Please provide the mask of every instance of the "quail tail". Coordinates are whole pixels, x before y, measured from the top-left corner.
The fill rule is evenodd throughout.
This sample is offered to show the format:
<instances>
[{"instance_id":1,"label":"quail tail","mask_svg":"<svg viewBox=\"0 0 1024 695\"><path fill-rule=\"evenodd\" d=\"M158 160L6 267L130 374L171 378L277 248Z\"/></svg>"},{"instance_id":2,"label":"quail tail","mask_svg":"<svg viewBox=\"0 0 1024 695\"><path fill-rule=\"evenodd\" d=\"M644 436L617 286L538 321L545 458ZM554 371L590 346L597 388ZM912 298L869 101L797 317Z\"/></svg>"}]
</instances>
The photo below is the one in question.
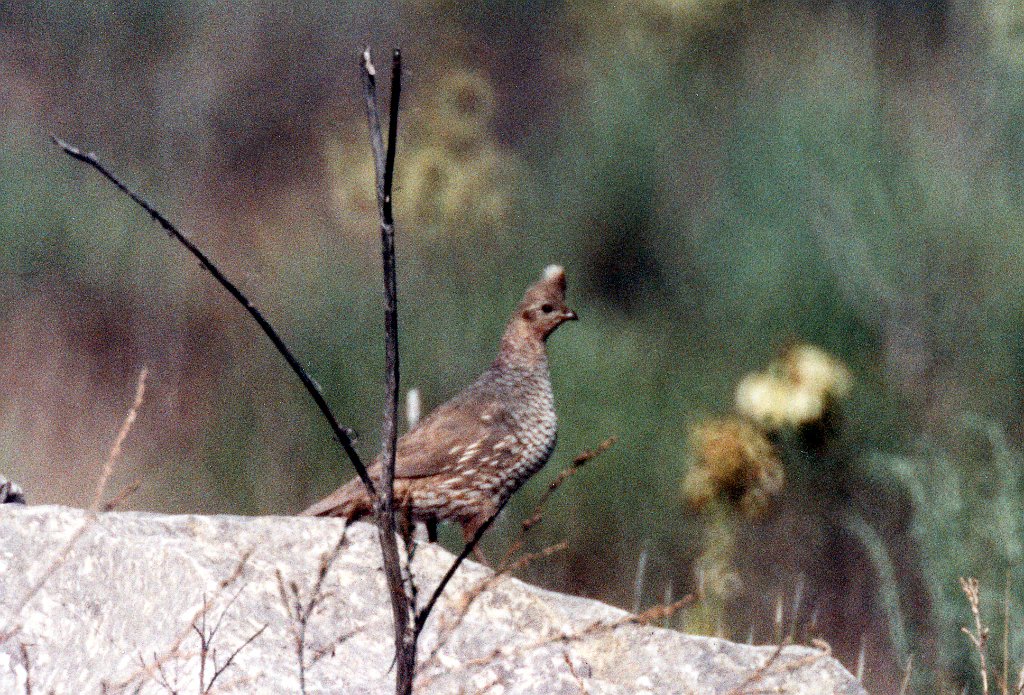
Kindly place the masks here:
<instances>
[{"instance_id":1,"label":"quail tail","mask_svg":"<svg viewBox=\"0 0 1024 695\"><path fill-rule=\"evenodd\" d=\"M300 516L311 516L344 518L351 522L373 513L372 503L361 480L357 477L330 495L311 506L302 512Z\"/></svg>"}]
</instances>

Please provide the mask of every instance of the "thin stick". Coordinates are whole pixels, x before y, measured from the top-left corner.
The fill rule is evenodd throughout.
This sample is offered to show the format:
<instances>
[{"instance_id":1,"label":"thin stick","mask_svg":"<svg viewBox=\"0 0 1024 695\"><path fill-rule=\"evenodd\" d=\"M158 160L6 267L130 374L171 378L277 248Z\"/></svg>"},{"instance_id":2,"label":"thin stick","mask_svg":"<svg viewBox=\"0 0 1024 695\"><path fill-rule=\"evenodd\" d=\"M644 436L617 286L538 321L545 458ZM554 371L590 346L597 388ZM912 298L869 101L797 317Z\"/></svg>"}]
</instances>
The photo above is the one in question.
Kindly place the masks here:
<instances>
[{"instance_id":1,"label":"thin stick","mask_svg":"<svg viewBox=\"0 0 1024 695\"><path fill-rule=\"evenodd\" d=\"M328 423L359 476L371 494L375 494L375 487L351 442L355 432L339 424L317 385L269 322L251 302L191 240L147 201L124 183L90 152L84 153L78 148L53 135L53 142L69 156L90 166L102 175L140 207L173 238L185 247L229 294L249 313L298 377Z\"/></svg>"},{"instance_id":2,"label":"thin stick","mask_svg":"<svg viewBox=\"0 0 1024 695\"><path fill-rule=\"evenodd\" d=\"M380 224L385 310L386 404L382 428L383 447L381 487L375 507L385 573L393 610L397 669L396 676L396 694L411 695L415 668L417 632L410 629L411 598L405 587L397 545L394 488L398 416L399 370L397 293L392 190L401 84L401 54L397 48L393 53L387 150L385 154L376 93L376 71L371 60L369 48L365 48L360 57L360 62L371 147L373 152L377 185L377 195ZM411 577L407 567L404 575Z\"/></svg>"},{"instance_id":3,"label":"thin stick","mask_svg":"<svg viewBox=\"0 0 1024 695\"><path fill-rule=\"evenodd\" d=\"M776 662L781 656L786 644L780 643L762 665L754 670L746 679L737 686L726 693L726 695L743 695L749 687L761 681L768 675L770 670Z\"/></svg>"},{"instance_id":4,"label":"thin stick","mask_svg":"<svg viewBox=\"0 0 1024 695\"><path fill-rule=\"evenodd\" d=\"M211 678L210 682L206 685L203 694L206 695L213 691L213 687L219 677L231 666L235 659L241 651L254 641L261 636L264 631L269 627L269 624L265 624L246 640L231 653L225 663L219 667L215 667L215 672Z\"/></svg>"}]
</instances>

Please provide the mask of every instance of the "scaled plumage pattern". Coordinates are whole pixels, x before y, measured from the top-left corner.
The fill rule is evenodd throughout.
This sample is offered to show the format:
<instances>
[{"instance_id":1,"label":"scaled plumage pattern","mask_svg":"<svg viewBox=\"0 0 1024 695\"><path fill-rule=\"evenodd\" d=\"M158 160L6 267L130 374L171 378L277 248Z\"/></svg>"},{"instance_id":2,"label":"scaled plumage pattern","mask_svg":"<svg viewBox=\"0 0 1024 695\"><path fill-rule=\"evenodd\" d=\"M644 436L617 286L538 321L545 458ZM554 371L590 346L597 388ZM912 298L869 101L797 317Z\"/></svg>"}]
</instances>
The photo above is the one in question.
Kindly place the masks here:
<instances>
[{"instance_id":1,"label":"scaled plumage pattern","mask_svg":"<svg viewBox=\"0 0 1024 695\"><path fill-rule=\"evenodd\" d=\"M424 522L431 530L440 521L458 521L467 540L504 505L510 496L548 461L556 443L557 423L545 349L546 340L561 323L578 318L564 303L566 287L565 272L560 266L548 266L541 279L529 287L509 321L493 364L473 383L420 421L418 425L398 440L396 452L395 491L396 505L410 521ZM358 477L304 511L302 515L340 517L351 521L373 513L373 502ZM382 463L379 456L368 470L375 482L380 479Z\"/></svg>"}]
</instances>

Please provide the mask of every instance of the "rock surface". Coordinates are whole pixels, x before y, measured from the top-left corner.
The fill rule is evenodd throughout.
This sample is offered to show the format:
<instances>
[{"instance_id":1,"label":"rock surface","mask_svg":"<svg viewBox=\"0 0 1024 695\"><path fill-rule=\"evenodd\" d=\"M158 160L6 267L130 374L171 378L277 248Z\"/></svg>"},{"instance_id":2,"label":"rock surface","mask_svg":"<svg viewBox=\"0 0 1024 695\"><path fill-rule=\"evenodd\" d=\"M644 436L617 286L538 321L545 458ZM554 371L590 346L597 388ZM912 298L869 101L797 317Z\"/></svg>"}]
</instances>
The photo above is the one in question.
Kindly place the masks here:
<instances>
[{"instance_id":1,"label":"rock surface","mask_svg":"<svg viewBox=\"0 0 1024 695\"><path fill-rule=\"evenodd\" d=\"M321 566L342 535L343 523L328 519L171 516L140 513L91 514L68 508L1 505L0 522L0 693L24 693L27 675L35 693L369 693L393 692L390 606L382 573L375 528L355 523L322 581L323 598L308 611L300 668L298 639ZM454 620L460 599L492 574L483 567L466 562L431 618L421 643L417 693L682 693L698 695L771 692L795 695L865 694L853 677L825 653L807 648L750 647L627 622L628 614L604 604L540 589L506 578L481 592L460 622ZM414 570L422 601L451 561L451 554L432 545L418 548ZM445 643L429 658L442 637Z\"/></svg>"}]
</instances>

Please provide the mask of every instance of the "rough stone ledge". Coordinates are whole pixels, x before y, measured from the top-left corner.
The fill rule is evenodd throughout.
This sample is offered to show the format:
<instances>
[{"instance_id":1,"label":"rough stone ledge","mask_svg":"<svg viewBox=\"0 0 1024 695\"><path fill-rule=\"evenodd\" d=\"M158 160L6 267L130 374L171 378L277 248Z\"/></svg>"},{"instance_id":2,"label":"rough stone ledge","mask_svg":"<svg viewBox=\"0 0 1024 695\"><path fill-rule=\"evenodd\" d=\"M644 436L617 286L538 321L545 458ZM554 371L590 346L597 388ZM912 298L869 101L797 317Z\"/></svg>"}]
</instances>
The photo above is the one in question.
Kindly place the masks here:
<instances>
[{"instance_id":1,"label":"rough stone ledge","mask_svg":"<svg viewBox=\"0 0 1024 695\"><path fill-rule=\"evenodd\" d=\"M25 692L26 655L34 692L60 695L86 693L281 693L301 693L294 612L281 597L297 590L303 601L310 597L322 560L342 535L340 521L284 517L178 516L126 512L97 515L70 508L2 505L0 509L0 638L14 627L17 631L0 646L0 693ZM706 695L757 691L801 695L865 695L865 691L837 661L810 648L790 647L776 655L773 647L753 647L623 622L626 613L602 603L543 590L512 579L503 580L480 595L433 660L426 659L438 642L438 625L452 619L459 597L491 574L486 568L468 562L447 590L453 601L440 603L423 638L417 693L670 693ZM347 541L322 583L327 596L312 614L305 635L305 693L392 693L390 612L374 528L361 522L348 529ZM414 570L424 598L453 557L431 544L418 549ZM206 632L217 625L204 666L197 631L205 605ZM258 633L208 689L212 677L237 649ZM24 599L45 574L49 576L27 604ZM761 677L742 688L759 668Z\"/></svg>"}]
</instances>

